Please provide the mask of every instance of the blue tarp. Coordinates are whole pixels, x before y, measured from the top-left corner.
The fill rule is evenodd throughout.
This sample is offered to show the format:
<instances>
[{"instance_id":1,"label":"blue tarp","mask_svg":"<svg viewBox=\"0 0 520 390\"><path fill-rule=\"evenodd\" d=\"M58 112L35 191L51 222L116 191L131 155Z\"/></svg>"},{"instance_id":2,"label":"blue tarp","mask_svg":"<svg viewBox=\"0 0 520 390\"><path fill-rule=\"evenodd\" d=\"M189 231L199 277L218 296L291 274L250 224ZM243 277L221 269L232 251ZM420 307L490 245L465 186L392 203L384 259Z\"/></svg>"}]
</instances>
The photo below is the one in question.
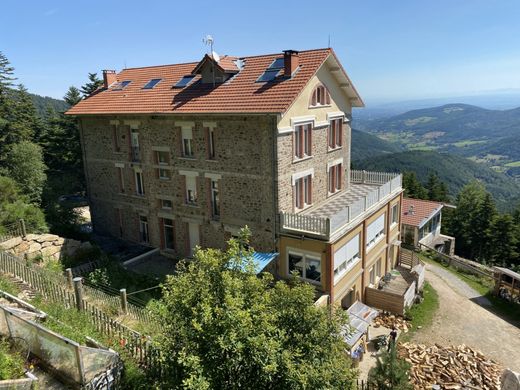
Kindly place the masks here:
<instances>
[{"instance_id":1,"label":"blue tarp","mask_svg":"<svg viewBox=\"0 0 520 390\"><path fill-rule=\"evenodd\" d=\"M254 252L253 255L253 261L255 264L255 270L258 275L261 272L268 266L270 262L276 258L276 257L280 254L275 252L271 253L259 252Z\"/></svg>"}]
</instances>

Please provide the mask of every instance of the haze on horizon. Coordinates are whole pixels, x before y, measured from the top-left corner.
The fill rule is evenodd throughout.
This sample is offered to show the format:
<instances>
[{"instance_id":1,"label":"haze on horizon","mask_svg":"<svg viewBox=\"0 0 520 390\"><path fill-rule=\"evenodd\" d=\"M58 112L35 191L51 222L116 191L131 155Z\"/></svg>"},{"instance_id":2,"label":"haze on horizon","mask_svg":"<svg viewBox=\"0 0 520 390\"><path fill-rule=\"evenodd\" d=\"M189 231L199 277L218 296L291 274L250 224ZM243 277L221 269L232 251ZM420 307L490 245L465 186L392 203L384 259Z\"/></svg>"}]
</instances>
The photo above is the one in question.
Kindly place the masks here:
<instances>
[{"instance_id":1,"label":"haze on horizon","mask_svg":"<svg viewBox=\"0 0 520 390\"><path fill-rule=\"evenodd\" d=\"M60 99L71 85L79 86L85 83L87 73L110 69L198 61L207 50L201 39L207 34L213 35L217 53L242 56L276 52L286 49L302 50L328 46L328 39L365 102L401 101L456 96L476 95L493 91L520 89L520 53L518 49L520 2L512 0L493 2L481 0L455 2L447 0L433 2L406 0L395 2L376 0L360 2L333 0L318 7L312 1L289 1L282 3L272 0L250 3L234 1L226 3L226 7L215 7L213 2L182 3L163 1L140 2L136 1L107 1L73 2L58 0L32 3L30 7L24 2L4 3L0 21L1 50L15 67L18 80L34 93Z\"/></svg>"}]
</instances>

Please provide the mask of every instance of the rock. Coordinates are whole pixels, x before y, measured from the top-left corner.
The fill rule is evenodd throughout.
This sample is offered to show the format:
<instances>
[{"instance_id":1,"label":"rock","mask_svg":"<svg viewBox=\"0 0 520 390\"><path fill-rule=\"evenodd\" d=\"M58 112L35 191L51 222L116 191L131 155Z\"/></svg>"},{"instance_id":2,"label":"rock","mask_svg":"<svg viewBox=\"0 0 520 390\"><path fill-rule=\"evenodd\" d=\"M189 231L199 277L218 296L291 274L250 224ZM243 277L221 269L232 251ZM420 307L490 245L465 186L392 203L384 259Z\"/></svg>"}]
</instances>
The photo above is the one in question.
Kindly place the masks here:
<instances>
[{"instance_id":1,"label":"rock","mask_svg":"<svg viewBox=\"0 0 520 390\"><path fill-rule=\"evenodd\" d=\"M34 241L40 236L36 234L29 234L25 236L24 240L27 241Z\"/></svg>"},{"instance_id":2,"label":"rock","mask_svg":"<svg viewBox=\"0 0 520 390\"><path fill-rule=\"evenodd\" d=\"M50 246L53 246L53 242L47 241L45 242L43 242L42 245L42 249Z\"/></svg>"},{"instance_id":3,"label":"rock","mask_svg":"<svg viewBox=\"0 0 520 390\"><path fill-rule=\"evenodd\" d=\"M27 251L26 250L27 254L31 254L40 250L41 248L41 244L37 242L32 242L29 246L28 250Z\"/></svg>"},{"instance_id":4,"label":"rock","mask_svg":"<svg viewBox=\"0 0 520 390\"><path fill-rule=\"evenodd\" d=\"M9 240L0 243L0 247L5 250L9 250L17 246L23 242L21 241L23 241L21 237L16 237Z\"/></svg>"},{"instance_id":5,"label":"rock","mask_svg":"<svg viewBox=\"0 0 520 390\"><path fill-rule=\"evenodd\" d=\"M22 241L18 247L14 248L15 255L16 254L22 254L28 251L30 247L30 245L28 242L24 241Z\"/></svg>"},{"instance_id":6,"label":"rock","mask_svg":"<svg viewBox=\"0 0 520 390\"><path fill-rule=\"evenodd\" d=\"M61 237L57 236L57 237L53 242L54 245L60 245L60 246L64 244L65 240L63 237Z\"/></svg>"},{"instance_id":7,"label":"rock","mask_svg":"<svg viewBox=\"0 0 520 390\"><path fill-rule=\"evenodd\" d=\"M50 257L57 253L60 253L61 251L61 247L55 246L49 246L41 249L41 253L43 257Z\"/></svg>"},{"instance_id":8,"label":"rock","mask_svg":"<svg viewBox=\"0 0 520 390\"><path fill-rule=\"evenodd\" d=\"M56 240L59 236L51 234L44 234L39 236L34 240L41 243L46 242L52 242Z\"/></svg>"},{"instance_id":9,"label":"rock","mask_svg":"<svg viewBox=\"0 0 520 390\"><path fill-rule=\"evenodd\" d=\"M516 373L509 369L507 369L502 373L501 380L501 389L504 390L520 390L520 374Z\"/></svg>"}]
</instances>

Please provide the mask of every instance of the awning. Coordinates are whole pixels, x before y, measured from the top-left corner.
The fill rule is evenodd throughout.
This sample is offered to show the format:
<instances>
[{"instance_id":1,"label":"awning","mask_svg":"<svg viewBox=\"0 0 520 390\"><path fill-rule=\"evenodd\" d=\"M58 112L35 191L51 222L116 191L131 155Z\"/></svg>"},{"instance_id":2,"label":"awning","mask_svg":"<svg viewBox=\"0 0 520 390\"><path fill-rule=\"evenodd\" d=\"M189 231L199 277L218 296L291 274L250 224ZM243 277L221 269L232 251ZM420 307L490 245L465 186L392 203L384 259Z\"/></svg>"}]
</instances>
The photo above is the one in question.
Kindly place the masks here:
<instances>
[{"instance_id":1,"label":"awning","mask_svg":"<svg viewBox=\"0 0 520 390\"><path fill-rule=\"evenodd\" d=\"M348 308L347 311L351 328L350 332L346 332L345 336L345 340L349 346L353 347L362 336L365 333L373 319L379 315L378 311L364 304L357 300L353 305Z\"/></svg>"},{"instance_id":2,"label":"awning","mask_svg":"<svg viewBox=\"0 0 520 390\"><path fill-rule=\"evenodd\" d=\"M255 270L256 274L258 274L262 272L279 254L279 253L274 252L270 253L260 252L254 252L253 255L253 261L255 266Z\"/></svg>"}]
</instances>

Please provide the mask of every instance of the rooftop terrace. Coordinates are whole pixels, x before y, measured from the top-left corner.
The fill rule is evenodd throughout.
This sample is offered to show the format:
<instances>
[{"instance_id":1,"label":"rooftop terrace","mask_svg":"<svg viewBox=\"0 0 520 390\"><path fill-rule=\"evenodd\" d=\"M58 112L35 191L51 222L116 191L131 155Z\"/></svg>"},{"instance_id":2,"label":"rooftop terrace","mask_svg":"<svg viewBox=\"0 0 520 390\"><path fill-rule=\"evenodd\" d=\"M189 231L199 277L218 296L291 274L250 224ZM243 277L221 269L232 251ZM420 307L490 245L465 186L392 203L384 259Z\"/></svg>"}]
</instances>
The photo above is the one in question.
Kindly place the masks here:
<instances>
[{"instance_id":1,"label":"rooftop terrace","mask_svg":"<svg viewBox=\"0 0 520 390\"><path fill-rule=\"evenodd\" d=\"M328 240L341 234L352 225L361 220L366 215L376 209L402 190L402 178L400 174L379 172L357 171L353 169L350 173L350 185L348 189L331 197L325 201L297 214L282 212L280 216L282 231L308 235Z\"/></svg>"}]
</instances>

